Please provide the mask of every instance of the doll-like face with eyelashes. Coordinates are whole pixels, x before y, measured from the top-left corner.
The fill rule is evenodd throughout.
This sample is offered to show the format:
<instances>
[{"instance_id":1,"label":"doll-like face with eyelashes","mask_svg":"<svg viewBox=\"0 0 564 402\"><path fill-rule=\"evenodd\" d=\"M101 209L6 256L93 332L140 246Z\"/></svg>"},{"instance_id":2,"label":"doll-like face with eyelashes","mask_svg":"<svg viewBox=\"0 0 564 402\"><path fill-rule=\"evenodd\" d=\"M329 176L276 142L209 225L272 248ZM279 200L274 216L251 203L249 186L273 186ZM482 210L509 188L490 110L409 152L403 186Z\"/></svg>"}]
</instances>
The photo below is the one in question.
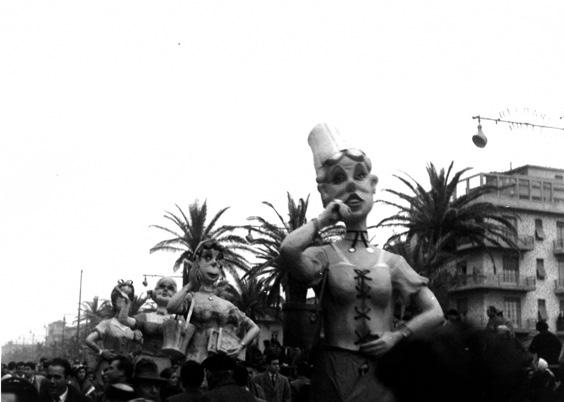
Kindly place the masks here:
<instances>
[{"instance_id":1,"label":"doll-like face with eyelashes","mask_svg":"<svg viewBox=\"0 0 564 402\"><path fill-rule=\"evenodd\" d=\"M339 199L349 206L351 212L349 220L357 221L366 217L372 208L377 181L377 177L371 174L369 165L364 160L357 160L345 155L337 162L325 168L324 180L318 186L322 199L323 205L325 206L335 199Z\"/></svg>"}]
</instances>

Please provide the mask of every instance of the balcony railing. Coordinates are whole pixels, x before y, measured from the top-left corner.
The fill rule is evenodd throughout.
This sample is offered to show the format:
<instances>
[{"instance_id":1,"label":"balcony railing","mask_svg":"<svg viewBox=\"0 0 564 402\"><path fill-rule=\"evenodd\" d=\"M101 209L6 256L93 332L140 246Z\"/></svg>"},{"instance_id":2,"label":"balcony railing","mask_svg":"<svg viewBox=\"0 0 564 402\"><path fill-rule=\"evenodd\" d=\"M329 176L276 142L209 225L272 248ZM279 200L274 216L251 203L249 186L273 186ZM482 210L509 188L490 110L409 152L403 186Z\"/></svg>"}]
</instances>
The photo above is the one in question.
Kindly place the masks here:
<instances>
[{"instance_id":1,"label":"balcony railing","mask_svg":"<svg viewBox=\"0 0 564 402\"><path fill-rule=\"evenodd\" d=\"M554 240L553 245L553 251L554 255L564 255L564 238L562 238Z\"/></svg>"},{"instance_id":2,"label":"balcony railing","mask_svg":"<svg viewBox=\"0 0 564 402\"><path fill-rule=\"evenodd\" d=\"M536 276L521 276L512 272L507 272L500 274L492 274L488 275L484 274L458 275L455 278L455 283L448 291L453 292L481 289L506 290L521 291L531 291L535 289L536 285Z\"/></svg>"},{"instance_id":3,"label":"balcony railing","mask_svg":"<svg viewBox=\"0 0 564 402\"><path fill-rule=\"evenodd\" d=\"M560 278L555 280L555 290L554 290L556 295L564 295L564 278Z\"/></svg>"},{"instance_id":4,"label":"balcony railing","mask_svg":"<svg viewBox=\"0 0 564 402\"><path fill-rule=\"evenodd\" d=\"M490 173L481 173L461 180L457 186L455 198L468 193L472 189L480 186L489 185L496 187L492 194L498 197L519 199L547 203L560 203L564 202L564 185L562 181L539 178L521 175L509 175Z\"/></svg>"}]
</instances>

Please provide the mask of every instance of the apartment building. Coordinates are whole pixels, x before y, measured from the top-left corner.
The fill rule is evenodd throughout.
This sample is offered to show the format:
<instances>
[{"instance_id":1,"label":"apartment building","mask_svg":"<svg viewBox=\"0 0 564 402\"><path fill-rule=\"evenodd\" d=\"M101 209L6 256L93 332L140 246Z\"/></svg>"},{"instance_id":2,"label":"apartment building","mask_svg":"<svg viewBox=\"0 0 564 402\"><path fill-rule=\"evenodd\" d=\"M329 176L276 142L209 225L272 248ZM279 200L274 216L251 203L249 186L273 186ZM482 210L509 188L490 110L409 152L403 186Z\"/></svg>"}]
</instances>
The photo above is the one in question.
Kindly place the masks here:
<instances>
[{"instance_id":1,"label":"apartment building","mask_svg":"<svg viewBox=\"0 0 564 402\"><path fill-rule=\"evenodd\" d=\"M490 304L503 311L505 317L511 320L518 336L523 337L535 331L535 325L538 319L546 320L550 329L564 339L564 170L530 165L526 165L503 173L481 173L462 180L457 189L457 197L475 187L488 184L497 186L497 191L484 196L479 200L491 202L503 208L504 215L514 221L518 234L514 240L518 245L518 252L505 244L497 245L491 244L487 251L472 244L461 242L458 248L461 257L453 268L456 272L454 285L449 289L449 300L452 307L456 308L470 320L480 326L485 326L487 320L486 311Z\"/></svg>"}]
</instances>

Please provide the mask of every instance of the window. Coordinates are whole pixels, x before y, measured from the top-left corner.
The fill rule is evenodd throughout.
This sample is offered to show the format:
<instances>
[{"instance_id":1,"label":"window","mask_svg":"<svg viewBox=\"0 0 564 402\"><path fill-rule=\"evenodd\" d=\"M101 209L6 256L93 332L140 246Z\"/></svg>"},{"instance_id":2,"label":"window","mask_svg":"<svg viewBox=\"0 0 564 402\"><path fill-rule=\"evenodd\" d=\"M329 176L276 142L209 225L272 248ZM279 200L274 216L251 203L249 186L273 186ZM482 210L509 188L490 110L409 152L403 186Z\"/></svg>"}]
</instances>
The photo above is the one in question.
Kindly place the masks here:
<instances>
[{"instance_id":1,"label":"window","mask_svg":"<svg viewBox=\"0 0 564 402\"><path fill-rule=\"evenodd\" d=\"M564 238L564 222L560 221L557 221L556 224L557 228L557 232L556 234L557 240L562 241Z\"/></svg>"},{"instance_id":2,"label":"window","mask_svg":"<svg viewBox=\"0 0 564 402\"><path fill-rule=\"evenodd\" d=\"M519 275L519 256L511 254L507 254L503 256L503 266L502 281L512 283L518 283Z\"/></svg>"},{"instance_id":3,"label":"window","mask_svg":"<svg viewBox=\"0 0 564 402\"><path fill-rule=\"evenodd\" d=\"M504 298L504 313L505 317L513 323L517 327L521 327L521 312L520 299L516 298Z\"/></svg>"},{"instance_id":4,"label":"window","mask_svg":"<svg viewBox=\"0 0 564 402\"><path fill-rule=\"evenodd\" d=\"M536 259L536 275L537 279L542 280L544 280L546 277L546 273L544 265L544 259Z\"/></svg>"},{"instance_id":5,"label":"window","mask_svg":"<svg viewBox=\"0 0 564 402\"><path fill-rule=\"evenodd\" d=\"M466 315L468 311L468 299L466 298L460 298L458 299L457 300L457 309L461 316L466 316Z\"/></svg>"},{"instance_id":6,"label":"window","mask_svg":"<svg viewBox=\"0 0 564 402\"><path fill-rule=\"evenodd\" d=\"M562 175L555 175L555 179L558 180L562 180L560 181L564 180L564 176Z\"/></svg>"},{"instance_id":7,"label":"window","mask_svg":"<svg viewBox=\"0 0 564 402\"><path fill-rule=\"evenodd\" d=\"M543 299L538 299L538 321L546 321L548 320L548 316L546 308L546 301Z\"/></svg>"},{"instance_id":8,"label":"window","mask_svg":"<svg viewBox=\"0 0 564 402\"><path fill-rule=\"evenodd\" d=\"M535 236L537 240L544 240L545 236L543 228L543 223L542 219L535 219Z\"/></svg>"},{"instance_id":9,"label":"window","mask_svg":"<svg viewBox=\"0 0 564 402\"><path fill-rule=\"evenodd\" d=\"M456 274L459 276L466 276L467 274L467 262L465 261L458 261L456 265Z\"/></svg>"},{"instance_id":10,"label":"window","mask_svg":"<svg viewBox=\"0 0 564 402\"><path fill-rule=\"evenodd\" d=\"M557 259L557 264L558 274L559 280L561 284L564 283L564 257L560 256Z\"/></svg>"}]
</instances>

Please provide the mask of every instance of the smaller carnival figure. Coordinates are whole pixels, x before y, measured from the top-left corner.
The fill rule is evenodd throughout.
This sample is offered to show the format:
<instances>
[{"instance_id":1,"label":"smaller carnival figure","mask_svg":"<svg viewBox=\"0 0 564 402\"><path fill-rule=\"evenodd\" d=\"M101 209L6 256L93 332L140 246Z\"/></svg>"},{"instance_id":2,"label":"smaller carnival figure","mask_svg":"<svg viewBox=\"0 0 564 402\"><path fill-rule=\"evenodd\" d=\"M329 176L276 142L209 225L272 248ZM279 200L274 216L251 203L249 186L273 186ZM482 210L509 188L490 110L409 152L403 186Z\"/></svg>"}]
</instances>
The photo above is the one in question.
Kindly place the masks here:
<instances>
[{"instance_id":1,"label":"smaller carnival figure","mask_svg":"<svg viewBox=\"0 0 564 402\"><path fill-rule=\"evenodd\" d=\"M177 293L173 296L168 304L168 312L183 315L195 328L187 347L186 360L194 360L200 363L207 358L209 353L218 353L222 352L230 356L244 359L244 349L259 334L259 327L232 303L225 299L229 296L226 290L223 269L221 264L223 260L223 249L215 240L208 240L199 244L194 253L195 260L190 269L189 282Z\"/></svg>"},{"instance_id":2,"label":"smaller carnival figure","mask_svg":"<svg viewBox=\"0 0 564 402\"><path fill-rule=\"evenodd\" d=\"M140 331L135 331L120 322L118 318L121 314L128 313L130 303L134 296L134 289L132 281L128 281L120 280L111 293L111 300L114 316L101 321L87 337L85 341L86 345L100 356L95 371L96 381L100 386L103 383L101 375L104 368L108 366L110 361L118 355L132 355L139 347L139 345L142 341L142 335Z\"/></svg>"},{"instance_id":3,"label":"smaller carnival figure","mask_svg":"<svg viewBox=\"0 0 564 402\"><path fill-rule=\"evenodd\" d=\"M120 313L120 322L135 330L141 330L143 337L143 343L141 353L136 357L136 361L142 358L149 358L154 361L157 365L159 373L163 370L171 366L170 358L162 352L163 340L163 322L172 316L166 312L168 303L177 290L177 286L175 280L169 277L162 277L157 283L153 291L149 291L149 296L154 300L157 306L156 311L146 312L142 312L132 317L127 316L127 309L123 309Z\"/></svg>"}]
</instances>

